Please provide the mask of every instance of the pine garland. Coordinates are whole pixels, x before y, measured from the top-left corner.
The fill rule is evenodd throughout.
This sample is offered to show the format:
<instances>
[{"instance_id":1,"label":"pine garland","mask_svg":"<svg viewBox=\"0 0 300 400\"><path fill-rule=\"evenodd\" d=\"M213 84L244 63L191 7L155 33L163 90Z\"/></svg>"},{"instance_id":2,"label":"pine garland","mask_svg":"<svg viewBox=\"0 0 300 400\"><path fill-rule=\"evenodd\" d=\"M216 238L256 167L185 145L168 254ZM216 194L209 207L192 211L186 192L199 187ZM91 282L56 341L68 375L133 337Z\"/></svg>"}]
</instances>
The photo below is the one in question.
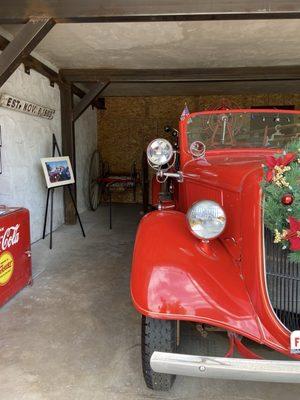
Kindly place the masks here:
<instances>
[{"instance_id":1,"label":"pine garland","mask_svg":"<svg viewBox=\"0 0 300 400\"><path fill-rule=\"evenodd\" d=\"M289 249L289 259L293 262L300 262L300 247L298 251L298 244L300 240L300 140L297 139L287 145L282 154L275 154L271 159L279 164L272 167L270 165L264 165L264 177L262 185L264 196L264 221L267 228L269 228L274 235L274 243L278 243L284 249ZM294 201L289 205L283 204L282 200L285 195L291 195ZM297 229L291 230L291 218L297 226ZM293 251L293 241L297 240L297 249ZM294 157L291 162L281 163L281 160L288 160L292 157Z\"/></svg>"}]
</instances>

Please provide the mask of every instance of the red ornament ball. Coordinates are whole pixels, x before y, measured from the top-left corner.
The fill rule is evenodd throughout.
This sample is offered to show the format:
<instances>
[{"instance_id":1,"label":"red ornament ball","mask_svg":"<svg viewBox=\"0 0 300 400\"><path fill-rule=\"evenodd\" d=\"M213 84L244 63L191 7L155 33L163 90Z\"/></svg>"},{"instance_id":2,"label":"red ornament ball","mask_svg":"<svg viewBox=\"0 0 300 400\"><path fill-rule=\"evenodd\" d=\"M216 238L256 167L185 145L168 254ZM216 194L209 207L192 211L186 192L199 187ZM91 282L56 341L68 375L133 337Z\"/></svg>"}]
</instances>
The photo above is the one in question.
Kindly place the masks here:
<instances>
[{"instance_id":1,"label":"red ornament ball","mask_svg":"<svg viewBox=\"0 0 300 400\"><path fill-rule=\"evenodd\" d=\"M285 205L291 205L293 203L294 199L293 195L291 194L284 194L281 199L282 204Z\"/></svg>"}]
</instances>

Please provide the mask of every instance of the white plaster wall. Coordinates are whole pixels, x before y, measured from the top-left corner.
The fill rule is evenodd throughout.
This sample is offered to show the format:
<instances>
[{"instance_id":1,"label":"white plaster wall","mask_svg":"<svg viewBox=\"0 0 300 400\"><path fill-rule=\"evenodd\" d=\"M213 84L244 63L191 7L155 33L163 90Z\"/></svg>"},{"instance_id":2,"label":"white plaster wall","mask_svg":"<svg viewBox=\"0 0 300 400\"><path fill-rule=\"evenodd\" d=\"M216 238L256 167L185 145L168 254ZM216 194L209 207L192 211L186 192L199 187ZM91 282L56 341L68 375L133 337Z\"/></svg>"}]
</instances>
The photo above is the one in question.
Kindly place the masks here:
<instances>
[{"instance_id":1,"label":"white plaster wall","mask_svg":"<svg viewBox=\"0 0 300 400\"><path fill-rule=\"evenodd\" d=\"M0 122L2 133L2 164L3 172L0 176L0 204L5 204L11 206L21 206L29 209L31 218L31 242L41 239L46 196L46 188L39 158L51 156L52 142L52 132L56 135L59 145L61 145L60 91L56 84L54 88L49 85L49 80L32 70L30 75L25 74L22 64L0 89L0 93L7 93L32 102L50 107L56 110L53 120L48 120L6 109L0 107ZM86 200L88 160L91 151L96 145L97 128L96 123L96 112L89 108L75 124L77 145L77 167L78 205L81 212L87 208ZM58 187L55 191L54 204L54 229L64 223L63 197L63 189Z\"/></svg>"},{"instance_id":2,"label":"white plaster wall","mask_svg":"<svg viewBox=\"0 0 300 400\"><path fill-rule=\"evenodd\" d=\"M44 209L47 192L39 158L51 156L52 140L52 132L56 135L58 141L61 145L60 98L59 88L56 84L54 88L49 85L49 80L34 71L29 75L25 74L23 65L21 65L0 89L0 93L6 93L55 109L55 114L53 120L48 120L6 109L0 107L0 122L2 133L2 166L3 172L0 176L0 204L5 204L11 206L22 206L30 209L31 223L31 238L33 242L39 239L42 234ZM62 189L57 189L55 193L54 229L62 224L64 219L62 196Z\"/></svg>"},{"instance_id":3,"label":"white plaster wall","mask_svg":"<svg viewBox=\"0 0 300 400\"><path fill-rule=\"evenodd\" d=\"M89 207L88 202L88 184L89 164L91 155L97 147L97 113L90 106L80 117L75 123L76 158L76 166L77 174L76 178L77 182L77 204L79 212L83 212Z\"/></svg>"}]
</instances>

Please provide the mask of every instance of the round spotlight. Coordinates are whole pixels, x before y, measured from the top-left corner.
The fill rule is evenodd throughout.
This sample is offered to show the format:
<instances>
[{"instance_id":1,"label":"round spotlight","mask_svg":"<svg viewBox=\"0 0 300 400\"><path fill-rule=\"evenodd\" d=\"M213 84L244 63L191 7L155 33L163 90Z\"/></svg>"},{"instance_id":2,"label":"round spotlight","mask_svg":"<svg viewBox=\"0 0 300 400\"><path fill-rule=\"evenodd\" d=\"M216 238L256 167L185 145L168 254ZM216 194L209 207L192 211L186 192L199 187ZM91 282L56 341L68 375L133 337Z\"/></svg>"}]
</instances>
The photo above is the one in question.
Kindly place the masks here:
<instances>
[{"instance_id":1,"label":"round spotlight","mask_svg":"<svg viewBox=\"0 0 300 400\"><path fill-rule=\"evenodd\" d=\"M171 159L173 155L173 148L171 144L168 140L161 138L159 138L154 140L148 145L147 150L147 156L150 164L157 166L162 166L168 163Z\"/></svg>"}]
</instances>

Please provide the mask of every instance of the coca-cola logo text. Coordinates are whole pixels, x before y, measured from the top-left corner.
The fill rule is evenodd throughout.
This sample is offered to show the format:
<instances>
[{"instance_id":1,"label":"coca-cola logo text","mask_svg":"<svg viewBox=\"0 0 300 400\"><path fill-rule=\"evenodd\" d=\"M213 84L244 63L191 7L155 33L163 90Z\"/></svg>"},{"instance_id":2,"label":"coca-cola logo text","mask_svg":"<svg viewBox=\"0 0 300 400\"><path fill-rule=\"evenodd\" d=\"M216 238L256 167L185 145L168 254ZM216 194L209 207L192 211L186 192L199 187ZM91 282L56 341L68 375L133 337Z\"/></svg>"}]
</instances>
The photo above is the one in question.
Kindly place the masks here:
<instances>
[{"instance_id":1,"label":"coca-cola logo text","mask_svg":"<svg viewBox=\"0 0 300 400\"><path fill-rule=\"evenodd\" d=\"M20 224L17 224L17 225L7 228L2 236L0 236L0 248L4 251L19 242L19 236L20 236L18 231L20 226ZM1 230L0 228L0 233L5 230L3 227Z\"/></svg>"}]
</instances>

